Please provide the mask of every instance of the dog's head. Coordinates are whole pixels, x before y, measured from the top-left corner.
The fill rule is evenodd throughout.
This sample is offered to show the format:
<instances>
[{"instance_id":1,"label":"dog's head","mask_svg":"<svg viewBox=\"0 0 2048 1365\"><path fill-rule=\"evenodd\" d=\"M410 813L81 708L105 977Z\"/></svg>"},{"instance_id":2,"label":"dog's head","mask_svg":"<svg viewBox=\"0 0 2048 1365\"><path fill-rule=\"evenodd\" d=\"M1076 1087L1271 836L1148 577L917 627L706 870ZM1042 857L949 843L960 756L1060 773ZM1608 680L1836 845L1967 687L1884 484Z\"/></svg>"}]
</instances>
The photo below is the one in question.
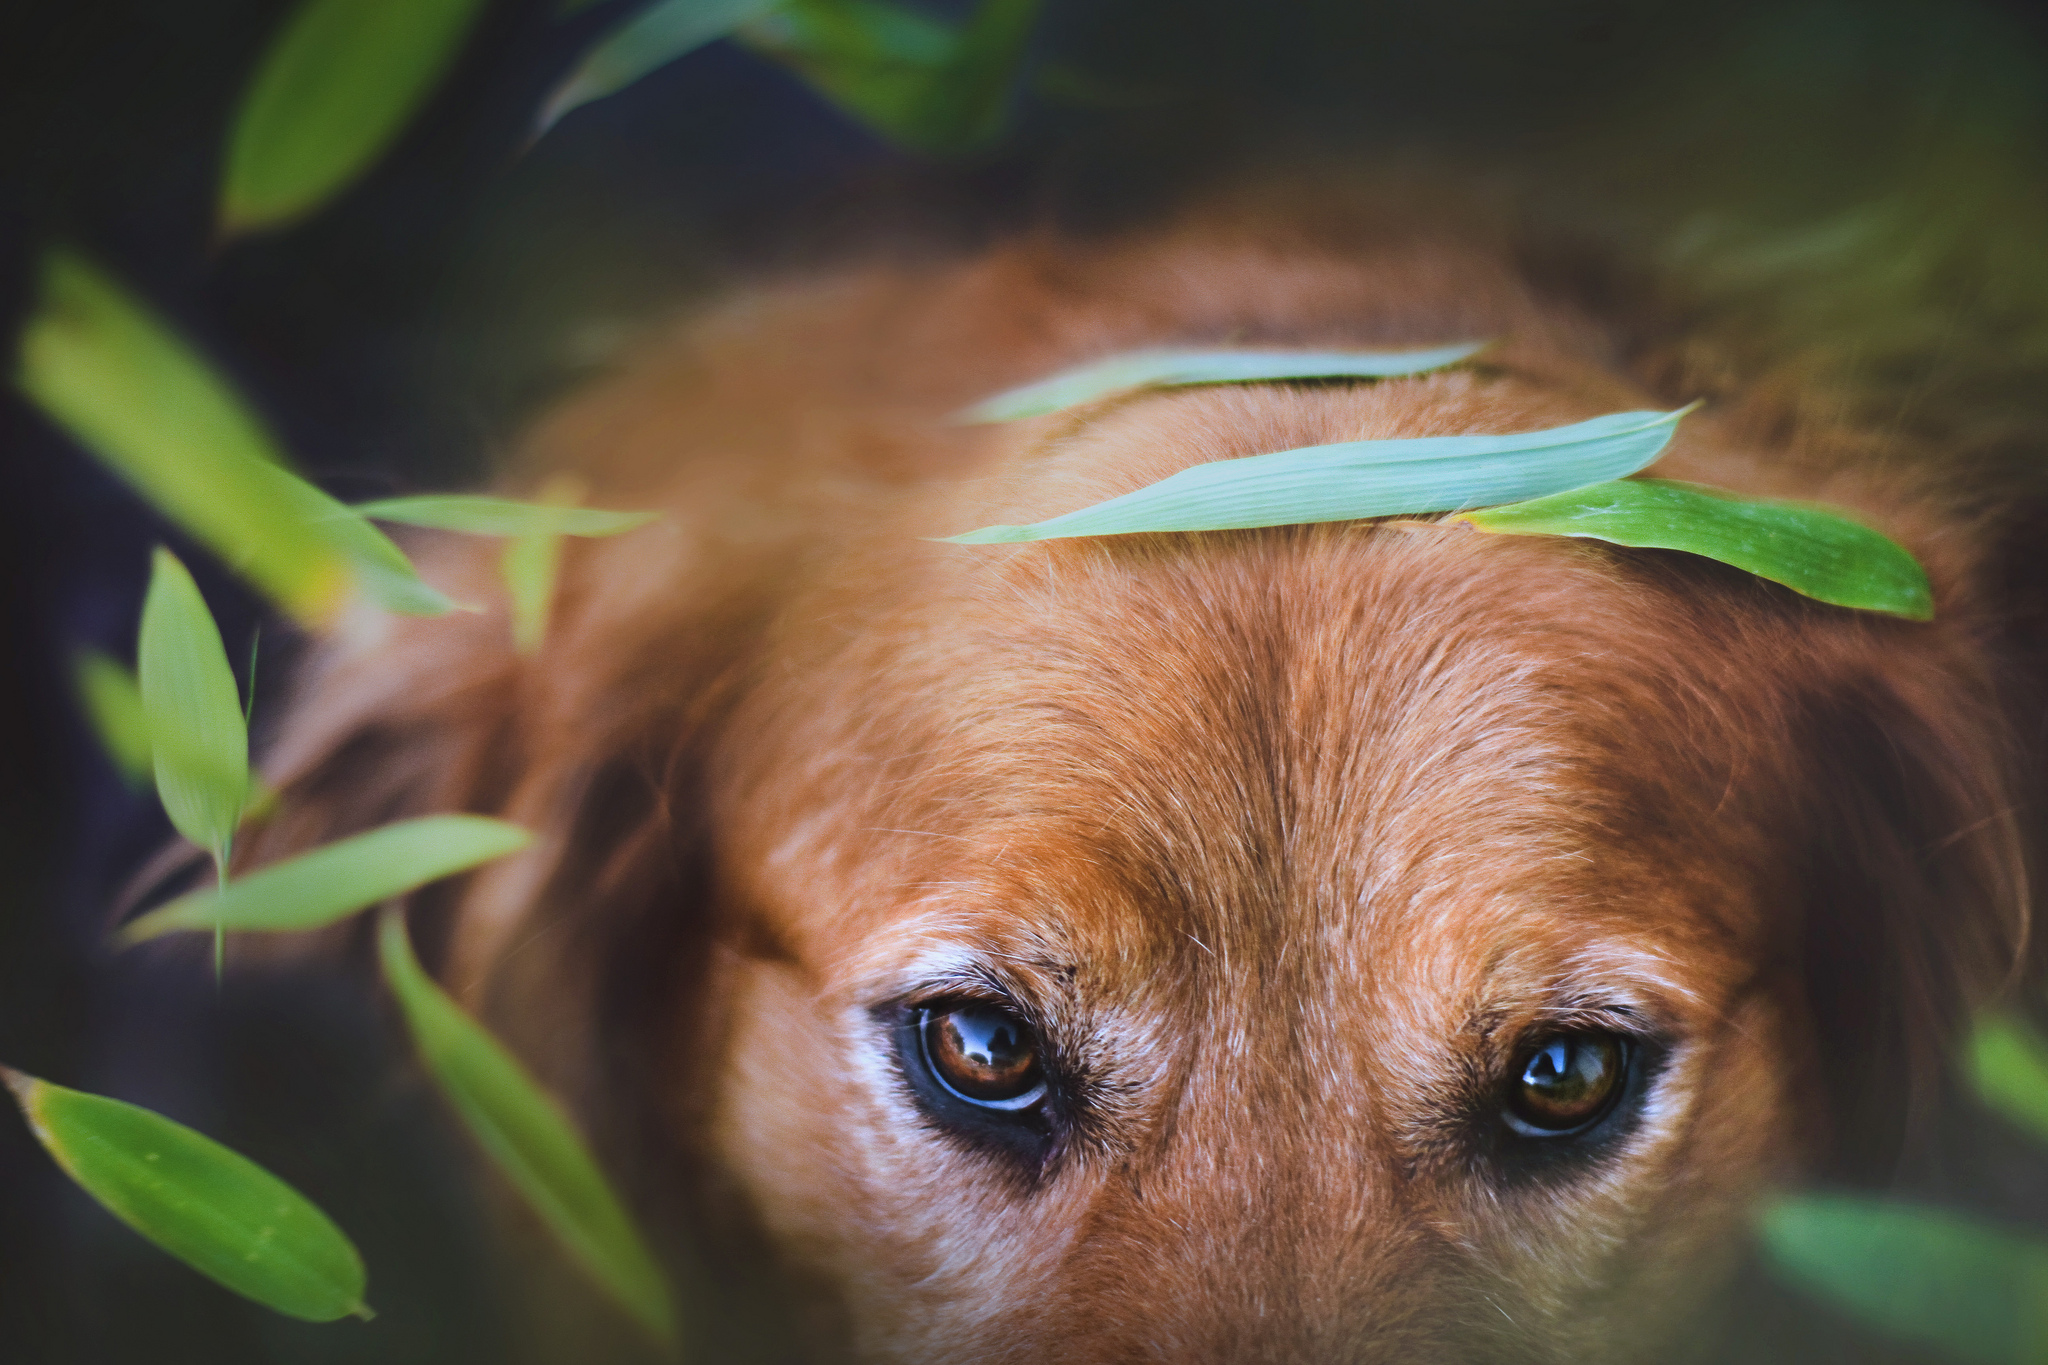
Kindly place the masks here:
<instances>
[{"instance_id":1,"label":"dog's head","mask_svg":"<svg viewBox=\"0 0 2048 1365\"><path fill-rule=\"evenodd\" d=\"M609 502L661 501L666 524L572 552L551 639L533 659L511 652L502 616L417 624L340 646L315 675L279 758L290 787L273 846L408 812L474 808L539 828L539 847L418 908L453 977L641 1170L688 1166L741 1205L786 1272L844 1310L859 1353L898 1360L1303 1361L1664 1358L1671 1334L1730 1273L1755 1196L1803 1169L1892 1149L1914 1077L2018 958L2025 916L2006 733L1961 554L1933 521L1877 507L1935 563L1943 620L1923 625L1820 606L1729 568L1677 556L1389 522L967 549L919 538L1072 509L1200 461L1362 437L1532 430L1646 402L1494 276L1461 285L1484 327L1525 338L1490 370L1369 384L1156 393L1008 429L950 428L943 414L1102 335L1141 342L1227 334L1233 307L1287 339L1444 341L1476 330L1443 303L1450 265L1161 267L1148 287L1126 260L1090 267L1132 299L1108 321L1069 275L1026 288L1020 263L830 287L740 311L571 409L541 433L536 461L579 466ZM1663 468L1799 486L1736 427L1691 421ZM488 598L490 553L443 545L434 573ZM1185 296L1188 278L1237 280L1225 303Z\"/></svg>"}]
</instances>

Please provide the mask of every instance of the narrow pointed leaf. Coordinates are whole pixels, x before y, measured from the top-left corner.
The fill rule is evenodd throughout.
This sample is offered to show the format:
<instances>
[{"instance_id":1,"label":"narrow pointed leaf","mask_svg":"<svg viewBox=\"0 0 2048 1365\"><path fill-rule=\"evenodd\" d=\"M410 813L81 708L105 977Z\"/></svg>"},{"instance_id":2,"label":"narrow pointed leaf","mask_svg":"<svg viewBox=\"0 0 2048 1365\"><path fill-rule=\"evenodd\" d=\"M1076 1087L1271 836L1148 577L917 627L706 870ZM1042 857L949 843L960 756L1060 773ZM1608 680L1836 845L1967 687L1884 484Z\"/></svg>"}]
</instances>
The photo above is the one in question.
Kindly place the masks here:
<instances>
[{"instance_id":1,"label":"narrow pointed leaf","mask_svg":"<svg viewBox=\"0 0 2048 1365\"><path fill-rule=\"evenodd\" d=\"M411 949L402 914L387 910L380 927L380 955L385 978L401 1006L423 1059L478 1142L583 1270L658 1341L673 1342L676 1320L667 1285L634 1225L562 1109L504 1047L451 1000L423 971Z\"/></svg>"},{"instance_id":2,"label":"narrow pointed leaf","mask_svg":"<svg viewBox=\"0 0 2048 1365\"><path fill-rule=\"evenodd\" d=\"M544 133L571 110L617 92L657 69L731 32L737 25L772 11L778 0L660 0L602 37L546 99L537 121L536 135Z\"/></svg>"},{"instance_id":3,"label":"narrow pointed leaf","mask_svg":"<svg viewBox=\"0 0 2048 1365\"><path fill-rule=\"evenodd\" d=\"M506 543L501 558L501 571L510 599L514 645L520 655L536 654L546 635L559 574L562 537L546 532L521 536Z\"/></svg>"},{"instance_id":4,"label":"narrow pointed leaf","mask_svg":"<svg viewBox=\"0 0 2048 1365\"><path fill-rule=\"evenodd\" d=\"M390 499L355 505L352 510L362 517L428 528L492 536L518 536L543 533L595 537L615 535L659 519L659 511L616 511L525 502L486 496L460 495L428 495Z\"/></svg>"},{"instance_id":5,"label":"narrow pointed leaf","mask_svg":"<svg viewBox=\"0 0 2048 1365\"><path fill-rule=\"evenodd\" d=\"M1779 1202L1765 1212L1761 1227L1764 1243L1779 1272L1794 1284L1840 1305L1861 1320L1891 1336L1931 1347L1963 1365L2037 1365L2048 1351L2048 1242L2015 1234L1975 1219L1924 1206L1850 1197L1806 1197Z\"/></svg>"},{"instance_id":6,"label":"narrow pointed leaf","mask_svg":"<svg viewBox=\"0 0 2048 1365\"><path fill-rule=\"evenodd\" d=\"M170 551L156 550L152 575L143 610L138 651L139 689L148 726L158 795L175 828L193 843L224 861L250 790L246 725L236 681L214 620L189 573Z\"/></svg>"},{"instance_id":7,"label":"narrow pointed leaf","mask_svg":"<svg viewBox=\"0 0 2048 1365\"><path fill-rule=\"evenodd\" d=\"M529 831L509 823L473 815L441 815L402 821L347 838L237 878L226 886L193 892L132 921L119 932L117 943L128 946L171 933L190 931L294 931L318 928L436 880L462 872L524 848L532 840Z\"/></svg>"},{"instance_id":8,"label":"narrow pointed leaf","mask_svg":"<svg viewBox=\"0 0 2048 1365\"><path fill-rule=\"evenodd\" d=\"M288 1185L248 1159L190 1129L138 1106L73 1090L0 1068L0 1078L11 1088L37 1138L69 1176L118 1218L163 1250L231 1290L286 1315L313 1321L372 1316L364 1301L366 1271L354 1246L323 1212Z\"/></svg>"},{"instance_id":9,"label":"narrow pointed leaf","mask_svg":"<svg viewBox=\"0 0 2048 1365\"><path fill-rule=\"evenodd\" d=\"M1031 525L988 527L946 538L960 544L1008 543L1079 536L1246 528L1350 520L1369 517L1448 511L1536 497L1622 476L1646 466L1661 452L1686 409L1668 413L1634 412L1611 414L1564 427L1510 436L1455 436L1348 442L1196 465L1129 494Z\"/></svg>"},{"instance_id":10,"label":"narrow pointed leaf","mask_svg":"<svg viewBox=\"0 0 2048 1365\"><path fill-rule=\"evenodd\" d=\"M1979 1096L1992 1107L2040 1139L2048 1140L2048 1049L2034 1029L2011 1017L1992 1017L1981 1022L1969 1040L1967 1062L1969 1075Z\"/></svg>"},{"instance_id":11,"label":"narrow pointed leaf","mask_svg":"<svg viewBox=\"0 0 2048 1365\"><path fill-rule=\"evenodd\" d=\"M263 471L278 473L273 440L224 381L163 323L92 263L61 248L44 258L41 297L21 341L17 382L45 413L250 582L304 621L317 621L336 608L347 588L347 565L324 537L309 534L277 478L263 478Z\"/></svg>"},{"instance_id":12,"label":"narrow pointed leaf","mask_svg":"<svg viewBox=\"0 0 2048 1365\"><path fill-rule=\"evenodd\" d=\"M1416 375L1454 365L1479 352L1488 343L1478 342L1403 352L1319 352L1239 350L1160 349L1118 354L997 395L962 412L958 420L970 423L1002 422L1057 412L1120 393L1143 388L1335 378L1378 378Z\"/></svg>"},{"instance_id":13,"label":"narrow pointed leaf","mask_svg":"<svg viewBox=\"0 0 2048 1365\"><path fill-rule=\"evenodd\" d=\"M147 719L136 675L100 651L84 650L75 659L75 678L79 696L94 730L108 756L126 779L138 785L153 779L153 764Z\"/></svg>"},{"instance_id":14,"label":"narrow pointed leaf","mask_svg":"<svg viewBox=\"0 0 2048 1365\"><path fill-rule=\"evenodd\" d=\"M414 567L399 547L362 515L314 485L283 470L260 471L259 477L273 480L298 519L302 534L324 538L345 560L356 588L369 600L388 611L415 616L437 616L455 609L454 603L420 579Z\"/></svg>"},{"instance_id":15,"label":"narrow pointed leaf","mask_svg":"<svg viewBox=\"0 0 2048 1365\"><path fill-rule=\"evenodd\" d=\"M1908 551L1881 534L1827 508L1789 502L1745 499L1688 484L1659 479L1605 483L1527 502L1466 513L1461 519L1484 531L1508 534L1545 534L1594 538L1625 546L1681 550L1733 565L1823 602L1927 621L1934 613L1926 572Z\"/></svg>"},{"instance_id":16,"label":"narrow pointed leaf","mask_svg":"<svg viewBox=\"0 0 2048 1365\"><path fill-rule=\"evenodd\" d=\"M366 172L410 121L452 63L484 0L303 0L263 57L244 98L230 136L220 212L223 229L231 233L276 227L312 211Z\"/></svg>"}]
</instances>

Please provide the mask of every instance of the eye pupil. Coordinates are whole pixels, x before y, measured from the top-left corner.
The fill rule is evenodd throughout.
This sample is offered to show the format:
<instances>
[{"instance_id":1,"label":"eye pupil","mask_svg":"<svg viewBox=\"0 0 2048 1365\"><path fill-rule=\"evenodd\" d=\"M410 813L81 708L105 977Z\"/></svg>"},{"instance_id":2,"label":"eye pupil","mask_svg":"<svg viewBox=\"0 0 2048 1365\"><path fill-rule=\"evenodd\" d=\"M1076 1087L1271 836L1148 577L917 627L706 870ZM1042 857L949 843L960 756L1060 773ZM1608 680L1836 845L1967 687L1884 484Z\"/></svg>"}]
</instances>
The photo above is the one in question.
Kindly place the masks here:
<instances>
[{"instance_id":1,"label":"eye pupil","mask_svg":"<svg viewBox=\"0 0 2048 1365\"><path fill-rule=\"evenodd\" d=\"M1540 1041L1524 1060L1509 1095L1507 1109L1512 1126L1531 1135L1556 1136L1584 1129L1603 1115L1621 1092L1626 1069L1626 1049L1622 1038L1610 1033L1557 1034Z\"/></svg>"},{"instance_id":2,"label":"eye pupil","mask_svg":"<svg viewBox=\"0 0 2048 1365\"><path fill-rule=\"evenodd\" d=\"M983 1105L1009 1106L1029 1102L1042 1083L1037 1037L1029 1025L1004 1009L984 1003L972 1002L925 1010L921 1031L928 1065L941 1083L961 1098Z\"/></svg>"}]
</instances>

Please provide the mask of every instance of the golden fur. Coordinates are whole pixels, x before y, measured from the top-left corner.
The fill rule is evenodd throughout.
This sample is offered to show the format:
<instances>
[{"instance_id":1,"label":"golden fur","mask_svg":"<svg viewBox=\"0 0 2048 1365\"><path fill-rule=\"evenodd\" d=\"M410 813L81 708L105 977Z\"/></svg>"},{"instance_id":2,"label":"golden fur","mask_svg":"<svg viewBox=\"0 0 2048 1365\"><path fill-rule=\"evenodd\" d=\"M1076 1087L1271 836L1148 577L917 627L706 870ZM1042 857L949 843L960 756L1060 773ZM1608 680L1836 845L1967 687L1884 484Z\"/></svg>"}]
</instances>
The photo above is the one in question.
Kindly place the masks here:
<instances>
[{"instance_id":1,"label":"golden fur","mask_svg":"<svg viewBox=\"0 0 2048 1365\"><path fill-rule=\"evenodd\" d=\"M1734 1270L1755 1196L1810 1172L1881 1169L1956 1022L2018 971L2027 932L2024 754L2011 717L2028 687L2001 625L1995 528L1940 482L1939 450L1865 424L1817 371L1754 365L1668 314L1623 314L1502 231L1315 202L1253 211L1216 207L1171 227L1098 242L1037 238L954 264L864 269L752 293L706 315L557 411L532 435L520 478L574 470L597 505L662 507L664 522L614 540L570 544L552 633L537 658L514 654L504 615L357 623L316 662L271 758L286 801L256 857L409 813L473 809L539 830L534 850L415 900L414 925L451 980L585 1116L671 1246L710 1247L694 1278L716 1285L758 1244L805 1357L941 1362L1673 1360ZM1910 545L1934 574L1940 617L1925 625L1819 606L1733 569L1683 556L1392 522L966 548L922 538L1064 512L1202 461L1355 438L1526 430L1705 396L1655 473L1847 506ZM1085 1116L1041 1171L1021 1170L938 1131L906 1092L875 1007L967 981L992 982L1031 1011L1087 1084ZM947 414L994 391L1115 350L1158 344L1418 345L1501 337L1480 364L1424 378L1153 392L1008 427L960 427ZM1518 1039L1560 1024L1634 1029L1661 1049L1635 1119L1595 1154L1519 1164L1494 1150L1489 1106ZM497 602L490 543L421 536L425 572L454 595Z\"/></svg>"}]
</instances>

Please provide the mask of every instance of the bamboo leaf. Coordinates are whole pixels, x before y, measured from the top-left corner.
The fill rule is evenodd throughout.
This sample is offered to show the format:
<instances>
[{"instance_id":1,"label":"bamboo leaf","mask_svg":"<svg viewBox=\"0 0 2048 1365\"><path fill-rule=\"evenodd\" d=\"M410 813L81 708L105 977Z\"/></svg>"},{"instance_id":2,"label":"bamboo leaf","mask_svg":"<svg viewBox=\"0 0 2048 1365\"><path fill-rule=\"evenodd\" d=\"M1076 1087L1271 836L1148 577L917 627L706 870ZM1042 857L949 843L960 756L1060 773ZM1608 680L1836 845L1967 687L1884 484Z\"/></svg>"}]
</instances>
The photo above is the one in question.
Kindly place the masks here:
<instances>
[{"instance_id":1,"label":"bamboo leaf","mask_svg":"<svg viewBox=\"0 0 2048 1365\"><path fill-rule=\"evenodd\" d=\"M352 510L362 517L428 528L492 536L548 534L601 537L622 533L658 519L662 513L650 511L616 511L525 502L486 496L456 495L430 495L390 499L355 505Z\"/></svg>"},{"instance_id":2,"label":"bamboo leaf","mask_svg":"<svg viewBox=\"0 0 2048 1365\"><path fill-rule=\"evenodd\" d=\"M561 536L544 532L517 537L506 544L501 557L501 571L510 599L515 650L522 655L536 654L546 635L559 573Z\"/></svg>"},{"instance_id":3,"label":"bamboo leaf","mask_svg":"<svg viewBox=\"0 0 2048 1365\"><path fill-rule=\"evenodd\" d=\"M1052 413L1141 388L1335 378L1378 378L1416 375L1454 365L1479 352L1488 343L1480 342L1404 352L1316 352L1241 350L1155 349L1115 355L994 396L962 412L957 420L970 423L996 423Z\"/></svg>"},{"instance_id":4,"label":"bamboo leaf","mask_svg":"<svg viewBox=\"0 0 2048 1365\"><path fill-rule=\"evenodd\" d=\"M1626 546L1680 550L1728 563L1823 602L1926 621L1934 615L1931 590L1924 571L1909 552L1881 534L1826 508L1790 502L1743 499L1693 485L1659 479L1604 483L1530 501L1466 513L1460 518L1483 531L1507 534L1546 534L1594 538Z\"/></svg>"},{"instance_id":5,"label":"bamboo leaf","mask_svg":"<svg viewBox=\"0 0 2048 1365\"><path fill-rule=\"evenodd\" d=\"M126 780L139 786L153 778L153 764L148 723L135 673L97 650L83 650L74 661L74 679L84 709L104 749Z\"/></svg>"},{"instance_id":6,"label":"bamboo leaf","mask_svg":"<svg viewBox=\"0 0 2048 1365\"><path fill-rule=\"evenodd\" d=\"M223 381L166 326L99 269L73 252L57 249L45 256L40 300L22 338L16 382L44 412L249 581L304 621L318 621L334 610L347 590L347 565L325 538L308 534L278 480L275 449L268 434Z\"/></svg>"},{"instance_id":7,"label":"bamboo leaf","mask_svg":"<svg viewBox=\"0 0 2048 1365\"><path fill-rule=\"evenodd\" d=\"M230 137L220 210L223 229L231 234L277 227L311 212L368 170L405 127L452 63L482 6L482 0L303 0L268 49L245 94Z\"/></svg>"},{"instance_id":8,"label":"bamboo leaf","mask_svg":"<svg viewBox=\"0 0 2048 1365\"><path fill-rule=\"evenodd\" d=\"M485 817L458 814L426 817L391 824L329 844L294 858L260 868L221 887L195 891L132 921L116 937L124 948L170 933L190 931L294 931L318 928L436 880L461 872L525 848L532 836L522 827Z\"/></svg>"},{"instance_id":9,"label":"bamboo leaf","mask_svg":"<svg viewBox=\"0 0 2048 1365\"><path fill-rule=\"evenodd\" d=\"M0 1068L38 1140L72 1179L113 1214L163 1250L231 1290L289 1316L314 1321L373 1316L364 1302L366 1273L355 1247L323 1212L288 1185L244 1157L190 1129L138 1106L73 1090Z\"/></svg>"},{"instance_id":10,"label":"bamboo leaf","mask_svg":"<svg viewBox=\"0 0 2048 1365\"><path fill-rule=\"evenodd\" d=\"M673 1343L676 1324L667 1284L630 1219L561 1108L503 1046L450 1000L421 968L411 948L401 913L388 909L380 926L380 956L386 980L400 1004L423 1059L478 1142L594 1283L612 1297L656 1340Z\"/></svg>"},{"instance_id":11,"label":"bamboo leaf","mask_svg":"<svg viewBox=\"0 0 2048 1365\"><path fill-rule=\"evenodd\" d=\"M369 600L388 611L417 616L437 616L455 609L455 604L422 580L400 548L357 511L338 501L313 484L281 470L260 471L258 477L275 480L282 496L290 505L302 528L300 535L315 535L329 542L347 562L358 590Z\"/></svg>"},{"instance_id":12,"label":"bamboo leaf","mask_svg":"<svg viewBox=\"0 0 2048 1365\"><path fill-rule=\"evenodd\" d=\"M158 548L143 610L138 651L139 691L148 728L158 795L176 830L224 865L250 789L246 725L235 678L215 623L188 571L169 551Z\"/></svg>"},{"instance_id":13,"label":"bamboo leaf","mask_svg":"<svg viewBox=\"0 0 2048 1365\"><path fill-rule=\"evenodd\" d=\"M731 32L737 25L772 11L778 0L661 0L603 36L547 98L536 121L536 136L543 134L571 110L610 95L675 60Z\"/></svg>"},{"instance_id":14,"label":"bamboo leaf","mask_svg":"<svg viewBox=\"0 0 2048 1365\"><path fill-rule=\"evenodd\" d=\"M1510 436L1469 435L1339 443L1196 465L1129 494L1031 525L985 527L946 539L961 544L1005 543L1082 536L1263 527L1454 510L1537 497L1631 474L1656 458L1689 408L1667 413L1624 412L1549 430Z\"/></svg>"},{"instance_id":15,"label":"bamboo leaf","mask_svg":"<svg viewBox=\"0 0 2048 1365\"><path fill-rule=\"evenodd\" d=\"M1965 1365L2037 1365L2048 1351L2048 1244L1954 1213L1902 1203L1845 1197L1805 1197L1778 1202L1765 1212L1761 1227L1764 1243L1781 1274L1803 1288L1844 1307L1861 1320L1897 1338L1926 1345Z\"/></svg>"},{"instance_id":16,"label":"bamboo leaf","mask_svg":"<svg viewBox=\"0 0 2048 1365\"><path fill-rule=\"evenodd\" d=\"M2048 1049L2034 1030L2014 1017L1997 1016L1981 1021L1968 1042L1968 1073L1979 1095L1986 1103L2037 1137L2048 1141Z\"/></svg>"}]
</instances>

